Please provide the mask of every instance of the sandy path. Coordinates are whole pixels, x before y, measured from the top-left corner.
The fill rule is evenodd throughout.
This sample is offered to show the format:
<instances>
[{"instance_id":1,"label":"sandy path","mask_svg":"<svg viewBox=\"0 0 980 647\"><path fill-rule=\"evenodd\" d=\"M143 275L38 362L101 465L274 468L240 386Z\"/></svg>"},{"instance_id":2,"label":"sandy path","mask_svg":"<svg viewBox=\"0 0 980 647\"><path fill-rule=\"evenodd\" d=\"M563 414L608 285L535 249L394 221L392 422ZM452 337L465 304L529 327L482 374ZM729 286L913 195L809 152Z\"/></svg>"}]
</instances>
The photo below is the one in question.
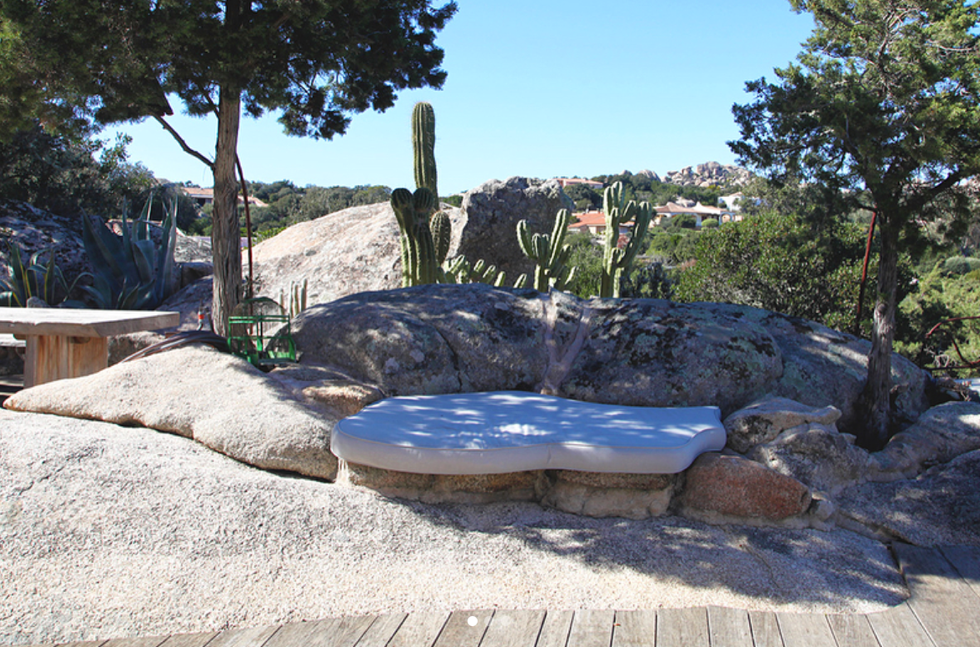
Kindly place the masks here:
<instances>
[{"instance_id":1,"label":"sandy path","mask_svg":"<svg viewBox=\"0 0 980 647\"><path fill-rule=\"evenodd\" d=\"M760 609L868 612L899 602L906 593L885 546L851 533L708 526L672 517L642 521L588 519L524 504L434 506L402 502L326 483L264 472L233 461L187 439L150 430L40 415L0 411L0 644L19 644L227 629L350 614L475 608L622 609L715 605Z\"/></svg>"}]
</instances>

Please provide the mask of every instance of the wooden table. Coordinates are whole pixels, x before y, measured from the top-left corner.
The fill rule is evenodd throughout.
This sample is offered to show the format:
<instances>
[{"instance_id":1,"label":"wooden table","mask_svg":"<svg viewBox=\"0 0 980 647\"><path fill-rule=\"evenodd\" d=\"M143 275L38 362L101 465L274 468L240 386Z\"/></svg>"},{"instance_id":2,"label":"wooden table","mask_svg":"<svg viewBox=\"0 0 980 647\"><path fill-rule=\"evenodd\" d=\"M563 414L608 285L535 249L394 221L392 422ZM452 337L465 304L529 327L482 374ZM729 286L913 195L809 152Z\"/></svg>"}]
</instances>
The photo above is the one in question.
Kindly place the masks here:
<instances>
[{"instance_id":1,"label":"wooden table","mask_svg":"<svg viewBox=\"0 0 980 647\"><path fill-rule=\"evenodd\" d=\"M28 387L59 379L88 375L108 367L108 336L172 327L179 325L180 315L176 312L73 309L63 308L14 308L0 307L0 333L11 333L26 340L26 351L24 375L24 386Z\"/></svg>"}]
</instances>

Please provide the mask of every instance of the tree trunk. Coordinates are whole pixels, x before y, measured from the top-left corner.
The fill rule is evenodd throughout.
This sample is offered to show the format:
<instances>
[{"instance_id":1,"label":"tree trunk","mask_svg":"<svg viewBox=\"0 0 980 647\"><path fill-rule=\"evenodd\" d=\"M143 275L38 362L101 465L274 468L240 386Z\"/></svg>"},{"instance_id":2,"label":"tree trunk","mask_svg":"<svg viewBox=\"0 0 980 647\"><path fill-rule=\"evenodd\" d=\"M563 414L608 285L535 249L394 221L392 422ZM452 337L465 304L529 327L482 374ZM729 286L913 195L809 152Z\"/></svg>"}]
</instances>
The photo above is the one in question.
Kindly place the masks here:
<instances>
[{"instance_id":1,"label":"tree trunk","mask_svg":"<svg viewBox=\"0 0 980 647\"><path fill-rule=\"evenodd\" d=\"M897 284L898 233L888 214L880 213L879 218L880 252L876 303L874 312L872 332L872 346L868 358L868 375L862 398L864 410L864 427L858 430L858 445L873 450L881 449L888 440L891 415L891 360L895 328Z\"/></svg>"},{"instance_id":2,"label":"tree trunk","mask_svg":"<svg viewBox=\"0 0 980 647\"><path fill-rule=\"evenodd\" d=\"M214 330L221 335L228 336L228 320L234 307L242 300L241 234L237 209L239 189L236 173L236 159L240 114L240 92L222 86L220 90L218 117L218 128L214 169L214 199L212 217L213 288L212 319Z\"/></svg>"}]
</instances>

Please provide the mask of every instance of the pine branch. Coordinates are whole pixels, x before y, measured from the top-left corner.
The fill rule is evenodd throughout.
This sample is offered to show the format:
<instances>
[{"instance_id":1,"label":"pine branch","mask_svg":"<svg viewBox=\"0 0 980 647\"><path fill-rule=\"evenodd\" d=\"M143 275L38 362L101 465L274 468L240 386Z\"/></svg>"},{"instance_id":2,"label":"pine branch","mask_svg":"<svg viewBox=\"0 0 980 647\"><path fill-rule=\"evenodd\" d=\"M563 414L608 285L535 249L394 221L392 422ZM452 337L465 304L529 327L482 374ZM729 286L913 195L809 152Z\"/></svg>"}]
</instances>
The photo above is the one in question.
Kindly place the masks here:
<instances>
[{"instance_id":1,"label":"pine branch","mask_svg":"<svg viewBox=\"0 0 980 647\"><path fill-rule=\"evenodd\" d=\"M191 148L175 129L161 116L153 116L161 125L178 143L185 152L203 162L213 173L214 169L214 163L201 153Z\"/></svg>"}]
</instances>

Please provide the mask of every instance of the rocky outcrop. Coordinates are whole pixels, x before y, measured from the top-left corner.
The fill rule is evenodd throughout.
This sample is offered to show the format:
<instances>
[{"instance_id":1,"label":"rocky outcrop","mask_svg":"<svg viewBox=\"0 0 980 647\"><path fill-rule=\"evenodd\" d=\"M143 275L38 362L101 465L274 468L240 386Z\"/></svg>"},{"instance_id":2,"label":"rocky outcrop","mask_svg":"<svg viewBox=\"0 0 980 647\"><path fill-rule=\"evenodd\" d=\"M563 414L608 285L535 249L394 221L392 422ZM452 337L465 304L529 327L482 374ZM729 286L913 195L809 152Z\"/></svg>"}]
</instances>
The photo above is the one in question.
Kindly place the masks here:
<instances>
[{"instance_id":1,"label":"rocky outcrop","mask_svg":"<svg viewBox=\"0 0 980 647\"><path fill-rule=\"evenodd\" d=\"M687 167L679 171L668 172L662 180L666 183L675 184L683 186L690 186L707 187L716 186L732 188L743 185L751 179L752 175L747 169L731 165L723 165L716 162L708 162L691 167Z\"/></svg>"},{"instance_id":2,"label":"rocky outcrop","mask_svg":"<svg viewBox=\"0 0 980 647\"><path fill-rule=\"evenodd\" d=\"M23 391L7 401L11 408L148 426L188 436L248 464L331 479L350 485L368 487L388 495L430 502L534 501L575 514L637 518L676 513L708 521L827 528L839 523L872 535L909 536L893 510L912 510L915 500L930 501L950 515L937 536L970 536L960 526L975 519L969 514L952 514L956 500L934 489L964 492L972 486L969 456L980 451L980 404L954 403L932 408L876 455L855 446L843 423L854 416L864 341L803 321L750 308L712 304L678 304L657 300L580 300L564 294L475 286L435 285L356 295L309 309L294 320L294 333L302 362L262 373L239 359L204 349L186 348L111 367L96 375L46 384ZM587 401L652 406L717 405L723 408L730 447L722 454L705 454L683 473L644 475L543 470L510 474L462 476L411 474L337 462L328 449L334 423L385 396L501 390L539 391ZM908 380L896 406L910 417L925 411L924 377L897 358L895 377Z\"/></svg>"},{"instance_id":3,"label":"rocky outcrop","mask_svg":"<svg viewBox=\"0 0 980 647\"><path fill-rule=\"evenodd\" d=\"M293 321L293 333L305 363L330 365L363 382L374 385L388 396L500 390L542 391L577 400L640 406L719 406L726 416L768 394L779 395L813 407L833 406L841 411L840 426L846 432L858 420L856 403L862 389L868 342L814 323L748 307L704 303L682 304L659 300L583 300L560 293L544 295L532 290L497 289L482 285L433 285L386 292L360 294L308 309ZM928 407L925 392L926 375L897 354L893 359L896 382L907 386L895 406L912 420Z\"/></svg>"},{"instance_id":4,"label":"rocky outcrop","mask_svg":"<svg viewBox=\"0 0 980 647\"><path fill-rule=\"evenodd\" d=\"M317 219L292 225L281 233L256 245L253 251L256 287L256 293L279 300L281 294L290 295L292 285L307 282L309 304L326 303L357 292L392 289L401 286L399 231L393 210L388 202L351 208L328 214Z\"/></svg>"},{"instance_id":5,"label":"rocky outcrop","mask_svg":"<svg viewBox=\"0 0 980 647\"><path fill-rule=\"evenodd\" d=\"M82 241L82 222L80 216L60 216L34 207L26 203L17 201L9 201L0 205L0 239L4 240L0 248L0 273L6 276L9 270L6 257L6 244L18 245L25 256L25 263L31 254L44 250L52 249L56 250L58 264L69 283L86 271L91 271Z\"/></svg>"},{"instance_id":6,"label":"rocky outcrop","mask_svg":"<svg viewBox=\"0 0 980 647\"><path fill-rule=\"evenodd\" d=\"M491 180L466 193L464 197L459 221L454 223L454 246L450 254L463 254L472 262L482 259L507 273L508 283L512 284L520 274L533 272L534 266L522 253L516 234L518 221L527 220L530 233L551 233L559 209L574 209L574 204L562 190L558 181L553 179L543 182L514 176L505 181Z\"/></svg>"},{"instance_id":7,"label":"rocky outcrop","mask_svg":"<svg viewBox=\"0 0 980 647\"><path fill-rule=\"evenodd\" d=\"M289 294L292 287L307 281L308 304L323 304L355 293L393 289L402 286L399 231L393 210L388 202L346 209L291 226L281 233L255 246L253 256L255 267L256 293L276 299ZM574 208L555 180L544 182L515 177L504 181L489 181L465 194L461 210L444 204L441 208L449 214L453 233L449 256L464 255L472 262L482 259L507 273L507 281L512 284L520 274L534 270L532 264L521 252L516 235L516 224L526 218L532 232L550 232L559 208Z\"/></svg>"},{"instance_id":8,"label":"rocky outcrop","mask_svg":"<svg viewBox=\"0 0 980 647\"><path fill-rule=\"evenodd\" d=\"M289 391L244 360L203 347L189 346L136 361L118 364L91 376L51 382L21 391L7 399L4 406L9 409L101 420L122 425L141 425L191 438L213 449L243 462L266 469L287 470L324 479L335 479L337 460L329 451L329 437L334 423L341 417L329 411L314 411L300 403Z\"/></svg>"},{"instance_id":9,"label":"rocky outcrop","mask_svg":"<svg viewBox=\"0 0 980 647\"><path fill-rule=\"evenodd\" d=\"M951 545L966 544L975 546L980 545L980 451L972 451L930 468L917 477L884 483L870 482L845 490L835 499L838 506L837 524L886 541L898 540L922 546Z\"/></svg>"}]
</instances>

